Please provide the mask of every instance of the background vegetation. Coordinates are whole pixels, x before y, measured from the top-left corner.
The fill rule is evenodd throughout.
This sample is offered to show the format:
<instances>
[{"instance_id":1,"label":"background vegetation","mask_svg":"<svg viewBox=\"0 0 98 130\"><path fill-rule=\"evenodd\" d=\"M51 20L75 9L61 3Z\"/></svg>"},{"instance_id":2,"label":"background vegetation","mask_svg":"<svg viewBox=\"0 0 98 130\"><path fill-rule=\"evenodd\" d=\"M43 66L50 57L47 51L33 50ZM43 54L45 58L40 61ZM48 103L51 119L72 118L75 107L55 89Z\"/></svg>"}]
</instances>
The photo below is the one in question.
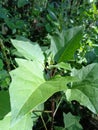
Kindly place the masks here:
<instances>
[{"instance_id":1,"label":"background vegetation","mask_svg":"<svg viewBox=\"0 0 98 130\"><path fill-rule=\"evenodd\" d=\"M31 130L31 128L34 130L54 130L98 130L98 119L97 115L98 111L97 98L98 92L97 88L98 80L97 67L98 61L98 4L97 0L0 0L0 65L0 128L7 130L14 130L23 128L25 130ZM31 63L34 69L28 65L30 64L23 61L22 65L23 70L21 70L17 73L11 70L17 70L16 68L21 68L20 61L16 60L15 62L15 57L26 59L35 60L32 58L34 55L37 60L43 63L44 61L44 70L45 74L44 76L47 81L44 85L48 89L43 88L43 90L46 95L43 94L45 99L43 99L37 104L35 104L36 108L34 110L31 101L33 102L31 98L29 103L30 109L24 107L24 108L20 110L18 114L17 113L16 109L20 109L21 105L16 105L20 107L13 110L14 105L13 102L17 102L13 95L20 99L22 97L17 97L19 92L15 89L12 90L12 86L16 84L16 88L19 88L16 82L20 79L15 79L14 75L19 75L23 77L28 74L26 78L30 77L30 72L33 71L38 75L42 75L41 68L38 72L34 66L40 68L39 62L35 62L35 66ZM80 96L77 90L76 86L82 86L82 85L86 86L83 89L87 87L87 92L81 89L82 92L90 98L92 104L88 103L86 97L81 96L83 99L76 99ZM61 83L64 87L65 81L68 87L68 88L73 87L74 89L72 93L73 96L68 100L67 94L63 88L60 91L59 86ZM16 123L18 120L18 115L25 115L25 111L31 113L32 120L30 120L28 115L23 117L23 120L18 123ZM15 120L11 127L9 125L10 117ZM35 73L34 75L34 79L39 81L43 83ZM71 76L81 77L81 79L74 81L76 79L71 79ZM59 75L62 77L59 80L54 78ZM36 96L34 101L36 103L38 96L40 99L40 95ZM51 84L52 88L48 88L46 84ZM24 71L30 67L29 73ZM96 87L92 92L91 86ZM54 86L57 86L57 90L53 90ZM51 78L55 83L54 85L51 80ZM42 54L41 49L43 51L44 57ZM28 54L31 50L32 54ZM11 114L7 115L10 111L11 111ZM24 62L26 65L27 68L23 64ZM67 82L66 80L66 76L68 77ZM74 84L71 87L71 82ZM20 85L23 84L19 81ZM85 83L83 77L85 77ZM16 115L12 115L16 112ZM49 95L46 93L50 92ZM25 96L27 94L25 91ZM26 45L23 43L26 42ZM33 45L31 48L31 44ZM41 76L42 80L44 80ZM26 81L24 85L25 87Z\"/></svg>"}]
</instances>

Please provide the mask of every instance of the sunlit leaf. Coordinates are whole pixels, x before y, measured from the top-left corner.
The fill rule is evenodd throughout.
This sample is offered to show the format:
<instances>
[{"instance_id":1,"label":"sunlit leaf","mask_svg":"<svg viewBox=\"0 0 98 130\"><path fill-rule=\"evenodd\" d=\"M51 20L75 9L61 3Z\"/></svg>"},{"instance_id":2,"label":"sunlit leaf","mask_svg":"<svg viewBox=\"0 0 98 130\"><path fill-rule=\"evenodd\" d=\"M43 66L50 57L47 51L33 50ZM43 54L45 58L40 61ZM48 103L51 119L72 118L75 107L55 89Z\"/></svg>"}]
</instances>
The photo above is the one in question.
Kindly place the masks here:
<instances>
[{"instance_id":1,"label":"sunlit leaf","mask_svg":"<svg viewBox=\"0 0 98 130\"><path fill-rule=\"evenodd\" d=\"M32 130L33 122L31 118L31 115L29 114L25 115L21 120L12 126L11 125L11 114L9 113L10 114L6 115L4 119L0 121L0 129L3 130L21 130L19 129L28 130Z\"/></svg>"},{"instance_id":2,"label":"sunlit leaf","mask_svg":"<svg viewBox=\"0 0 98 130\"><path fill-rule=\"evenodd\" d=\"M72 60L74 58L74 54L77 49L77 47L78 49L80 45L80 41L82 37L82 28L81 26L79 27L75 27L65 31L64 29L62 32L59 32L52 36L50 36L51 42L51 44L50 49L54 57L54 60L58 62L63 62L68 60Z\"/></svg>"},{"instance_id":3,"label":"sunlit leaf","mask_svg":"<svg viewBox=\"0 0 98 130\"><path fill-rule=\"evenodd\" d=\"M37 60L42 63L44 62L44 57L43 53L41 49L37 43L33 43L30 41L24 38L21 39L23 40L12 40L11 39L12 43L20 54L27 59L32 60Z\"/></svg>"},{"instance_id":4,"label":"sunlit leaf","mask_svg":"<svg viewBox=\"0 0 98 130\"><path fill-rule=\"evenodd\" d=\"M96 113L98 113L98 102L97 104L98 100L98 64L96 63L94 63L89 65L85 67L84 67L80 70L73 70L73 71L72 75L77 77L80 80L77 82L73 83L72 88L70 88L70 89L66 91L66 94L67 98L69 101L76 100L82 105L86 106L88 108L93 112Z\"/></svg>"},{"instance_id":5,"label":"sunlit leaf","mask_svg":"<svg viewBox=\"0 0 98 130\"><path fill-rule=\"evenodd\" d=\"M59 63L55 65L50 65L49 68L58 68L59 69L60 68L66 70L71 70L70 64L62 62Z\"/></svg>"},{"instance_id":6,"label":"sunlit leaf","mask_svg":"<svg viewBox=\"0 0 98 130\"><path fill-rule=\"evenodd\" d=\"M72 77L62 77L58 76L48 81L47 82L44 78L44 75L43 70L44 72L43 66L36 61L31 61L20 59L16 59L17 63L18 63L19 67L11 72L12 81L10 87L10 95L11 103L12 115L13 121L14 121L21 118L30 111L32 110L38 105L44 102L51 96L56 92L64 90L68 89L67 88L66 84L74 80L74 78Z\"/></svg>"}]
</instances>

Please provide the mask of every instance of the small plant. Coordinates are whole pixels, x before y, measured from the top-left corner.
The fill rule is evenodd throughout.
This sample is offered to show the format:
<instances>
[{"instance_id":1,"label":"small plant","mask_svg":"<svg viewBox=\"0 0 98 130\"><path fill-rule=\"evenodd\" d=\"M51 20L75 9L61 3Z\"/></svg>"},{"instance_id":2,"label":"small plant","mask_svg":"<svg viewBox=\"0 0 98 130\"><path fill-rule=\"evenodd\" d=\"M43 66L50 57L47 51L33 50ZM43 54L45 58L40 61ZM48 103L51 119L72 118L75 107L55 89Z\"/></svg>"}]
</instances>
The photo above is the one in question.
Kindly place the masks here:
<instances>
[{"instance_id":1,"label":"small plant","mask_svg":"<svg viewBox=\"0 0 98 130\"><path fill-rule=\"evenodd\" d=\"M0 34L0 129L9 130L32 130L30 129L37 130L85 130L98 129L96 113L98 113L98 104L97 106L98 91L97 87L98 81L97 75L98 65L98 44L97 46L98 38L98 4L97 0L77 0L33 0L0 0L0 25L1 29ZM87 120L87 123L84 121Z\"/></svg>"},{"instance_id":2,"label":"small plant","mask_svg":"<svg viewBox=\"0 0 98 130\"><path fill-rule=\"evenodd\" d=\"M79 102L82 105L86 107L91 111L96 114L98 111L97 99L98 97L98 87L97 83L98 79L97 73L98 67L98 63L94 63L78 69L71 65L71 61L74 61L75 52L80 46L80 42L82 38L83 27L79 26L80 27L75 27L61 32L57 32L52 36L50 36L51 44L49 48L42 47L37 44L32 42L25 38L19 38L15 40L11 40L12 44L17 50L19 57L15 59L17 64L17 68L10 72L11 78L12 79L9 90L9 95L2 95L10 97L10 105L7 106L11 112L7 115L6 115L4 119L0 121L0 128L7 130L17 130L15 129L31 130L36 123L38 117L34 118L34 112L43 119L41 114L44 110L44 104L50 97L52 101L52 107L51 114L52 112L51 121L52 119L50 129L58 129L60 130L65 129L69 129L67 130L73 129L82 130L82 126L79 123L80 118L76 116L71 115L71 113L67 114L63 114L64 119L65 127L58 127L54 125L54 118L57 110L60 104L58 102L55 108L54 103L57 99L53 95L57 92L61 92L59 101L61 101L62 97L65 96L67 101L70 102L74 100ZM45 130L47 130L47 124L43 121L44 126ZM8 103L9 103L9 97L7 99ZM5 111L1 111L2 115ZM72 124L67 120L71 120ZM0 97L2 97L1 93Z\"/></svg>"}]
</instances>

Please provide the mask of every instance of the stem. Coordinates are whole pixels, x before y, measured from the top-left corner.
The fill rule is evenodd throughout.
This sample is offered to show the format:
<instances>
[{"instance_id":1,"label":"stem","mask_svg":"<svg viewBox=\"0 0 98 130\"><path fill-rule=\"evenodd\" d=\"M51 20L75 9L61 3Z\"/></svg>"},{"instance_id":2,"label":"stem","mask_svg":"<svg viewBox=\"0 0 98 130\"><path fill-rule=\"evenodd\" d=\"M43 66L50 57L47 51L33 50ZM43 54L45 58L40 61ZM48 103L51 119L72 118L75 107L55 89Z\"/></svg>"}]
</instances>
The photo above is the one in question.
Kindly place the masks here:
<instances>
[{"instance_id":1,"label":"stem","mask_svg":"<svg viewBox=\"0 0 98 130\"><path fill-rule=\"evenodd\" d=\"M53 117L55 108L55 101L53 97L52 99L52 103L51 110L52 108L52 113L51 126L51 130L53 130L54 124L54 115Z\"/></svg>"},{"instance_id":2,"label":"stem","mask_svg":"<svg viewBox=\"0 0 98 130\"><path fill-rule=\"evenodd\" d=\"M8 72L11 70L9 61L7 57L5 49L6 49L3 43L2 39L0 39L0 46L4 59L7 69Z\"/></svg>"},{"instance_id":3,"label":"stem","mask_svg":"<svg viewBox=\"0 0 98 130\"><path fill-rule=\"evenodd\" d=\"M55 115L62 101L63 97L62 97L59 102L53 114L54 118L55 116Z\"/></svg>"},{"instance_id":4,"label":"stem","mask_svg":"<svg viewBox=\"0 0 98 130\"><path fill-rule=\"evenodd\" d=\"M34 110L31 112L37 112L48 113L52 113L52 111L44 110Z\"/></svg>"},{"instance_id":5,"label":"stem","mask_svg":"<svg viewBox=\"0 0 98 130\"><path fill-rule=\"evenodd\" d=\"M45 122L41 114L41 117L45 130L48 130L46 126Z\"/></svg>"}]
</instances>

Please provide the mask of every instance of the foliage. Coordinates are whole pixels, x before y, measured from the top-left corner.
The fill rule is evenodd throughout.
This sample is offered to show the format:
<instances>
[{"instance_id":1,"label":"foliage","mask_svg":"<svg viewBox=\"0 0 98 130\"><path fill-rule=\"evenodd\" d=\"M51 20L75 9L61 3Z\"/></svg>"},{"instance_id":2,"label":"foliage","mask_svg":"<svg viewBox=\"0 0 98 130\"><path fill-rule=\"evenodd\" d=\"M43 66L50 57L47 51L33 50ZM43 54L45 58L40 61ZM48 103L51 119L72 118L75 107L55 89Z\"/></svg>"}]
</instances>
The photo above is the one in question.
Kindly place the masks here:
<instances>
[{"instance_id":1,"label":"foliage","mask_svg":"<svg viewBox=\"0 0 98 130\"><path fill-rule=\"evenodd\" d=\"M2 119L9 111L10 113L10 101L9 92L7 91L0 91L0 119Z\"/></svg>"},{"instance_id":2,"label":"foliage","mask_svg":"<svg viewBox=\"0 0 98 130\"><path fill-rule=\"evenodd\" d=\"M77 130L82 130L82 128L80 124L79 123L80 117L74 116L70 113L66 114L64 114L64 120L65 128L69 130L74 130L72 129Z\"/></svg>"},{"instance_id":3,"label":"foliage","mask_svg":"<svg viewBox=\"0 0 98 130\"><path fill-rule=\"evenodd\" d=\"M48 81L44 79L44 59L42 53L39 47L39 46L33 46L33 45L29 43L27 44L28 46L25 46L26 43L22 43L24 42L22 41L11 40L13 41L13 45L17 48L18 52L27 59L29 60L20 59L16 59L16 61L19 67L15 70L11 72L12 82L10 88L10 93L11 105L13 120L17 119L19 115L19 119L20 118L33 109L38 105L44 102L45 101L52 95L56 92L59 91L66 90L67 86L65 85L73 79L69 76L70 77L63 77L59 76L55 77ZM39 52L40 56L36 53L33 54L32 51L33 49L38 50L40 50ZM23 48L23 50L18 46L18 42L20 43L21 41L21 48ZM30 45L29 54L27 54L25 53L29 51L28 50L28 49ZM20 100L22 95L22 100ZM15 103L12 101L16 101ZM30 51L31 48L31 53ZM15 88L12 87L14 86ZM39 97L40 94L40 99ZM36 49L34 48L36 47ZM19 78L18 76L19 74ZM26 83L26 87L25 85ZM48 94L47 92L48 90Z\"/></svg>"},{"instance_id":4,"label":"foliage","mask_svg":"<svg viewBox=\"0 0 98 130\"><path fill-rule=\"evenodd\" d=\"M92 63L94 64L89 65L84 68L81 69L77 71L78 70L73 70L72 75L76 76L75 75L79 78L79 81L75 83L73 83L72 88L73 89L69 89L66 93L67 93L67 97L71 100L75 100L79 101L82 105L86 106L92 111L95 113L97 113L97 107L98 109L96 102L98 97L97 96L97 70L98 64L96 63Z\"/></svg>"},{"instance_id":5,"label":"foliage","mask_svg":"<svg viewBox=\"0 0 98 130\"><path fill-rule=\"evenodd\" d=\"M41 130L45 129L66 130L83 130L81 120L88 116L93 119L92 115L98 114L98 107L97 102L98 96L98 78L97 74L98 66L98 44L97 46L98 38L98 2L95 0L82 0L84 1L78 0L59 0L55 1L47 0L38 1L32 0L22 0L14 1L6 0L6 1L0 0L0 25L1 29L0 34L0 98L0 128L7 130L12 130L21 129L27 130L36 129ZM60 120L56 119L59 115ZM82 113L86 110L86 114Z\"/></svg>"},{"instance_id":6,"label":"foliage","mask_svg":"<svg viewBox=\"0 0 98 130\"><path fill-rule=\"evenodd\" d=\"M77 130L82 130L82 128L80 124L79 123L80 117L76 116L74 116L70 113L66 114L63 114L64 120L64 125L66 126L62 127L55 127L55 130L74 130L72 129Z\"/></svg>"},{"instance_id":7,"label":"foliage","mask_svg":"<svg viewBox=\"0 0 98 130\"><path fill-rule=\"evenodd\" d=\"M11 110L12 122L12 126L16 125L20 120L23 120L24 116L28 114L27 113L32 111L35 107L44 102L51 96L55 93L59 91L63 91L67 93L67 98L68 96L72 100L77 100L78 92L80 96L80 93L82 90L84 94L81 94L80 99L80 101L78 97L78 102L79 100L80 104L84 105L90 109L91 111L96 113L98 108L95 99L97 95L97 86L96 71L98 67L98 63L89 65L92 67L87 66L83 69L79 70L81 72L75 71L77 72L72 71L72 76L62 76L61 74L54 72L54 74L49 73L49 78L47 81L44 76L45 75L44 71L45 67L44 62L44 56L39 46L28 41L28 45L24 40L26 39L22 40L12 40L13 45L15 46L17 50L21 55L23 57L27 59L17 58L16 60L18 67L10 73L11 75L12 81L10 87L10 92ZM96 91L95 90L93 94L89 87L88 91L89 83L90 80L92 82L89 84L94 84L95 82L95 86ZM81 81L81 85L78 86L81 91L78 91L74 89L73 90L74 86L78 88L77 83L79 79ZM70 95L69 90L67 84L70 83L71 81L72 86L70 86L71 91L72 89L72 94L71 93ZM67 58L66 53L64 53L65 54L61 61L64 62ZM39 50L40 55L39 56L36 52L32 53L32 50ZM70 29L66 32L69 34L74 31L71 30L75 28ZM74 44L74 42L71 42L67 43L68 40L66 40L65 45L67 44ZM72 39L76 39L77 35L72 35ZM76 85L74 84L74 80L77 80ZM91 85L91 89L94 89L94 86ZM86 99L85 93L89 97ZM55 57L53 61L53 65L55 62ZM93 83L93 79L91 80L92 76L94 79L94 83ZM64 46L65 50L66 50L67 46ZM57 49L55 54L59 52ZM76 48L73 48L75 53ZM67 51L70 51L70 47L68 49ZM50 46L50 50L52 54L51 48ZM77 95L74 93L77 91ZM85 80L82 80L82 76L83 78ZM91 94L88 93L89 90ZM89 99L93 101L90 102ZM70 62L70 58L68 58L69 60ZM53 71L52 69L49 71ZM93 98L89 98L93 96ZM58 45L57 41L56 44ZM53 52L55 49L54 47ZM62 50L62 55L63 53L63 51ZM95 93L95 91L96 92L96 96ZM71 94L72 96L72 98L71 98ZM87 85L88 82L88 87Z\"/></svg>"},{"instance_id":8,"label":"foliage","mask_svg":"<svg viewBox=\"0 0 98 130\"><path fill-rule=\"evenodd\" d=\"M72 60L74 57L74 52L79 48L80 40L82 36L82 27L75 27L67 31L63 31L60 33L53 36L51 36L51 45L50 49L54 57L54 60L57 62L64 62L70 60Z\"/></svg>"}]
</instances>

